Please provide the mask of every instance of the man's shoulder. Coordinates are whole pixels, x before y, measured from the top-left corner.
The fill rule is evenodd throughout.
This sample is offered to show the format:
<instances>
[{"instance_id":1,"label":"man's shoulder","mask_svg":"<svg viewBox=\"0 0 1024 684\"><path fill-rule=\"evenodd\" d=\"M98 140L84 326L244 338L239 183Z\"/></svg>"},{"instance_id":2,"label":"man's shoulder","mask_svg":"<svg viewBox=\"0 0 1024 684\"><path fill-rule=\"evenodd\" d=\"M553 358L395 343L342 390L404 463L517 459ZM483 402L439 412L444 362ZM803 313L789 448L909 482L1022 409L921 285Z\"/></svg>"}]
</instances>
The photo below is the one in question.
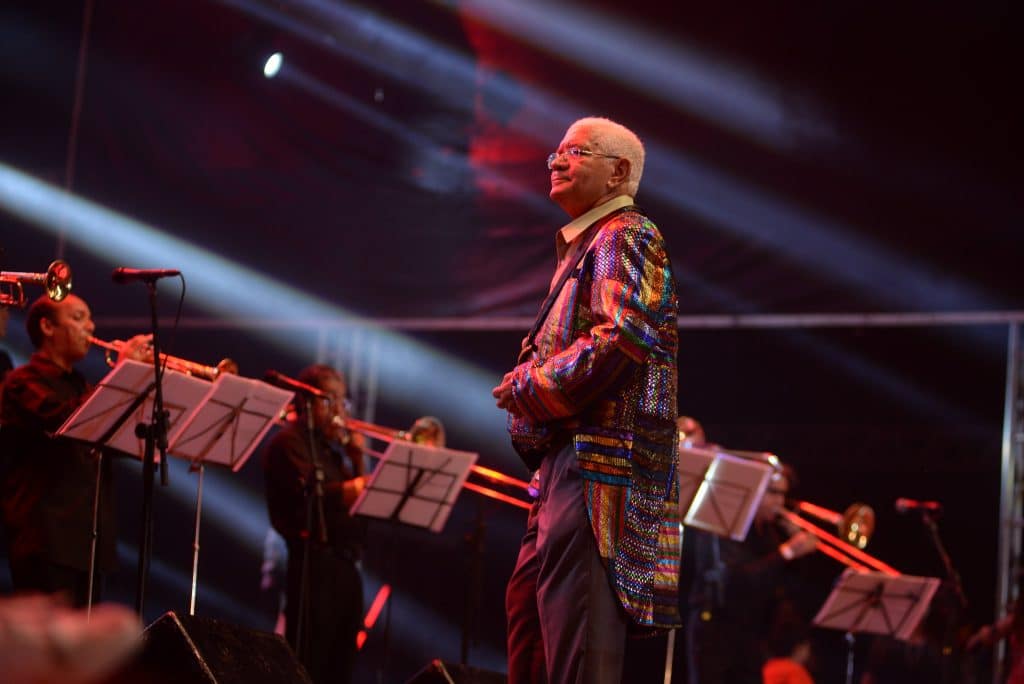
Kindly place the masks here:
<instances>
[{"instance_id":1,"label":"man's shoulder","mask_svg":"<svg viewBox=\"0 0 1024 684\"><path fill-rule=\"evenodd\" d=\"M266 444L265 450L266 458L275 458L287 456L291 453L297 451L303 451L308 448L304 438L304 432L292 424L290 424L272 434Z\"/></svg>"},{"instance_id":2,"label":"man's shoulder","mask_svg":"<svg viewBox=\"0 0 1024 684\"><path fill-rule=\"evenodd\" d=\"M638 249L642 251L653 247L659 252L665 250L665 241L661 232L653 220L641 211L630 207L614 216L606 223L602 227L594 239L594 249L598 252L610 250L631 250Z\"/></svg>"},{"instance_id":3,"label":"man's shoulder","mask_svg":"<svg viewBox=\"0 0 1024 684\"><path fill-rule=\"evenodd\" d=\"M8 371L5 376L3 386L4 390L12 391L16 388L23 387L30 383L39 381L45 375L40 367L36 364L30 362L19 366L15 367Z\"/></svg>"},{"instance_id":4,"label":"man's shoulder","mask_svg":"<svg viewBox=\"0 0 1024 684\"><path fill-rule=\"evenodd\" d=\"M645 234L656 235L660 238L660 232L655 222L637 205L630 205L612 216L602 228L602 233L614 234L626 232L638 234Z\"/></svg>"}]
</instances>

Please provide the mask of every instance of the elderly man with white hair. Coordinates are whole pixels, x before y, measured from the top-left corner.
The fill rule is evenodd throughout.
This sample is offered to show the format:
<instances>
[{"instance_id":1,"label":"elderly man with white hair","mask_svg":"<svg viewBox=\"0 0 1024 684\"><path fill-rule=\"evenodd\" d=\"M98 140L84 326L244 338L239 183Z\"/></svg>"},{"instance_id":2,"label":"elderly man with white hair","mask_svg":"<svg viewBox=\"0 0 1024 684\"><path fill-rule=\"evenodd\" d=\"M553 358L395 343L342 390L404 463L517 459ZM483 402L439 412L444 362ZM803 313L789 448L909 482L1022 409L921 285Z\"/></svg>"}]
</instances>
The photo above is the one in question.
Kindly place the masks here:
<instances>
[{"instance_id":1,"label":"elderly man with white hair","mask_svg":"<svg viewBox=\"0 0 1024 684\"><path fill-rule=\"evenodd\" d=\"M506 594L510 682L620 682L627 632L678 627L677 593L679 546L677 464L677 301L670 259L658 228L634 203L643 170L644 148L634 132L608 119L591 117L574 122L549 160L551 198L572 220L555 234L558 262L548 297L530 334L524 339L518 364L493 391L498 407L507 409L513 444L530 468L539 469L539 490Z\"/></svg>"}]
</instances>

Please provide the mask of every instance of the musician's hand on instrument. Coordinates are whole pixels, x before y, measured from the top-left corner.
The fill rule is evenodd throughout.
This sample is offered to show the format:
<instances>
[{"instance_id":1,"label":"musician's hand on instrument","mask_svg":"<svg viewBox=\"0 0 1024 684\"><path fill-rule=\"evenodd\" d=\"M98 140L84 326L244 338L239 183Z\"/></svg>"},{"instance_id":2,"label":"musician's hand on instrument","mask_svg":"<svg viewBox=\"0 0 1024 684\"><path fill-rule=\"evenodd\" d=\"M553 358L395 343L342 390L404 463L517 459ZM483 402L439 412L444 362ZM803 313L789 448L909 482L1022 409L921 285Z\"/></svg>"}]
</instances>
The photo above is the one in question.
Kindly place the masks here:
<instances>
[{"instance_id":1,"label":"musician's hand on instrument","mask_svg":"<svg viewBox=\"0 0 1024 684\"><path fill-rule=\"evenodd\" d=\"M366 476L360 476L342 482L342 497L345 505L350 505L359 495L365 487L366 480Z\"/></svg>"},{"instance_id":2,"label":"musician's hand on instrument","mask_svg":"<svg viewBox=\"0 0 1024 684\"><path fill-rule=\"evenodd\" d=\"M347 430L344 432L348 435L347 443L352 449L360 451L366 451L366 439L363 434L352 430Z\"/></svg>"},{"instance_id":3,"label":"musician's hand on instrument","mask_svg":"<svg viewBox=\"0 0 1024 684\"><path fill-rule=\"evenodd\" d=\"M516 404L512 389L512 380L514 375L514 371L510 371L504 375L501 383L492 390L492 394L496 399L496 406L500 409L504 409L517 416L521 415L521 412Z\"/></svg>"},{"instance_id":4,"label":"musician's hand on instrument","mask_svg":"<svg viewBox=\"0 0 1024 684\"><path fill-rule=\"evenodd\" d=\"M151 362L153 358L152 353L152 334L141 334L136 335L124 342L119 344L117 362L120 363L126 359L130 359L145 362Z\"/></svg>"},{"instance_id":5,"label":"musician's hand on instrument","mask_svg":"<svg viewBox=\"0 0 1024 684\"><path fill-rule=\"evenodd\" d=\"M816 537L804 531L799 531L778 548L781 554L786 560L792 560L809 554L815 551L819 542Z\"/></svg>"},{"instance_id":6,"label":"musician's hand on instrument","mask_svg":"<svg viewBox=\"0 0 1024 684\"><path fill-rule=\"evenodd\" d=\"M791 537L801 532L801 528L790 519L784 515L779 515L775 520L785 533L787 537Z\"/></svg>"},{"instance_id":7,"label":"musician's hand on instrument","mask_svg":"<svg viewBox=\"0 0 1024 684\"><path fill-rule=\"evenodd\" d=\"M964 649L969 652L981 646L989 646L993 644L995 640L995 634L991 625L985 625L972 635L968 639L965 644Z\"/></svg>"}]
</instances>

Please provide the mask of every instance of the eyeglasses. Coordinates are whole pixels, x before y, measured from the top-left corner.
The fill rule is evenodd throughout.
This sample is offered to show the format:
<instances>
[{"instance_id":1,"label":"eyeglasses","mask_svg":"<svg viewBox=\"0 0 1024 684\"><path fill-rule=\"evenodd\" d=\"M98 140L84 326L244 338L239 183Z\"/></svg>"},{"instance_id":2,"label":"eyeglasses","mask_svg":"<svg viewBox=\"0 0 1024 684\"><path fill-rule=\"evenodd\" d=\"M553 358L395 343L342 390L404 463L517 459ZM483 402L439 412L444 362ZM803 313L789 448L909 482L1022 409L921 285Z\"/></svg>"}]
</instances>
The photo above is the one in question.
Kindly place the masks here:
<instances>
[{"instance_id":1,"label":"eyeglasses","mask_svg":"<svg viewBox=\"0 0 1024 684\"><path fill-rule=\"evenodd\" d=\"M547 160L547 168L551 170L556 162L562 155L575 159L585 156L595 156L616 159L620 159L620 156L599 153L576 146L570 146L562 152L554 152L548 155Z\"/></svg>"},{"instance_id":2,"label":"eyeglasses","mask_svg":"<svg viewBox=\"0 0 1024 684\"><path fill-rule=\"evenodd\" d=\"M352 408L352 402L349 398L336 397L328 395L319 398L323 403L330 408L341 408L347 414L351 412Z\"/></svg>"}]
</instances>

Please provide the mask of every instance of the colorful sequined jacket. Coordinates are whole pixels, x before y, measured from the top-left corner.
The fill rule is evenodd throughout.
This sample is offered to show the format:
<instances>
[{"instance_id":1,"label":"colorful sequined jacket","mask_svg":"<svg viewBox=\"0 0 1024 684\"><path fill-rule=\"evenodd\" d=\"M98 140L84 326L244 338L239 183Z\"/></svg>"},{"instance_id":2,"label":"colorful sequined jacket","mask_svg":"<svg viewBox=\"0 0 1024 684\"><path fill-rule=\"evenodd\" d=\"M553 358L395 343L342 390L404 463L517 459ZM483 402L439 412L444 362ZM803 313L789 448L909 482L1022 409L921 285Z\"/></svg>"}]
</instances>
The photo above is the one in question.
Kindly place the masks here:
<instances>
[{"instance_id":1,"label":"colorful sequined jacket","mask_svg":"<svg viewBox=\"0 0 1024 684\"><path fill-rule=\"evenodd\" d=\"M655 225L641 213L630 210L613 217L598 230L586 255L566 282L536 336L534 359L514 368L513 396L526 421L566 434L574 443L584 481L586 504L595 538L621 603L637 625L644 627L670 627L679 625L677 598L680 549L677 478L677 301L671 265L662 236Z\"/></svg>"}]
</instances>

